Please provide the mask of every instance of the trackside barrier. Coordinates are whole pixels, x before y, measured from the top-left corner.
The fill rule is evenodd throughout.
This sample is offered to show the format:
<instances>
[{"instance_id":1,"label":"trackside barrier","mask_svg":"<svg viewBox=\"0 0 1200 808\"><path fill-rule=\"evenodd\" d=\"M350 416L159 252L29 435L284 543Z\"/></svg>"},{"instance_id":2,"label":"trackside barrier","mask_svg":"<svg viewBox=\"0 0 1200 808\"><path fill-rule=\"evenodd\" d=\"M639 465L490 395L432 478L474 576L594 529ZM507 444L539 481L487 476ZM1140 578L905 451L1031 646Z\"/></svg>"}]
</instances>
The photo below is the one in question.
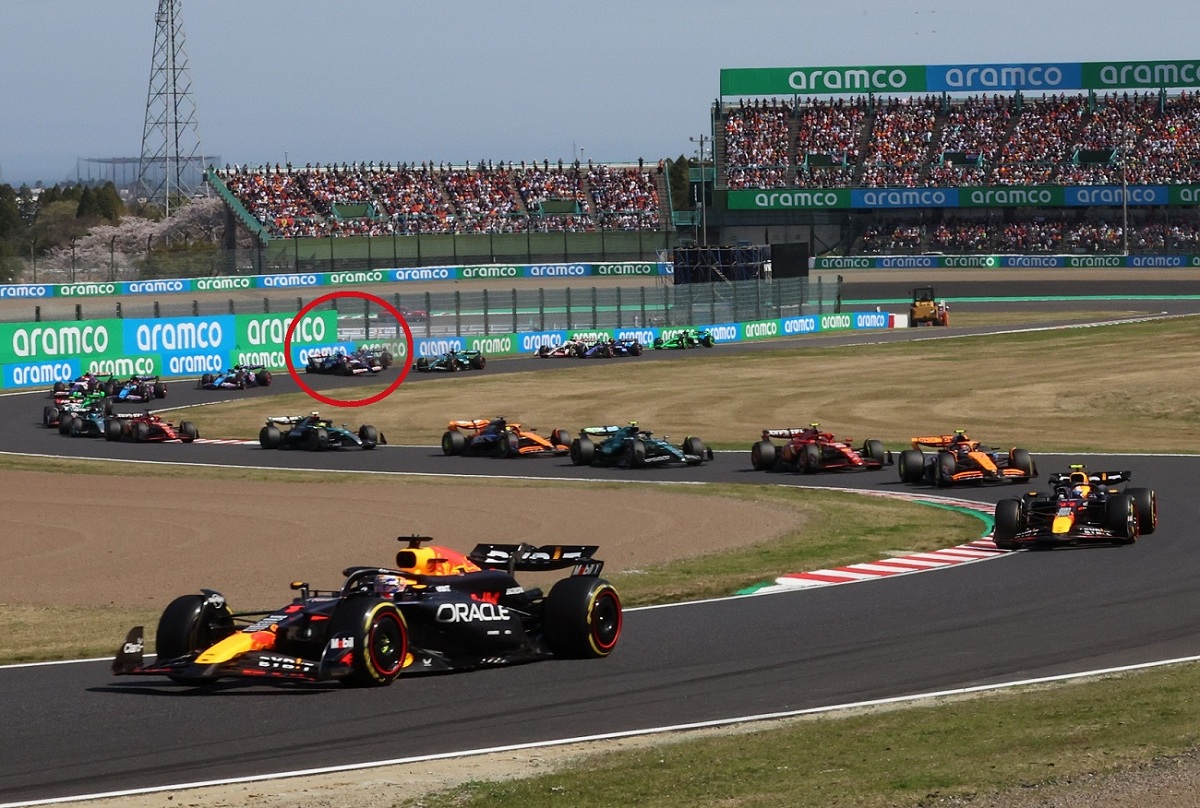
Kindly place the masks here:
<instances>
[{"instance_id":1,"label":"trackside barrier","mask_svg":"<svg viewBox=\"0 0 1200 808\"><path fill-rule=\"evenodd\" d=\"M87 321L0 323L0 387L5 389L43 387L75 378L85 372L122 377L133 375L161 375L165 377L195 377L241 364L261 364L273 370L285 369L284 338L294 313L220 315L192 318L111 319ZM718 345L839 330L890 328L894 322L887 313L873 311L807 315L745 322L700 323L696 326L602 328L579 330L554 330L478 335L414 338L414 357L434 357L455 350L478 350L489 356L516 356L533 354L541 345L553 346L569 338L593 341L603 339L637 340L648 346L693 327L709 330ZM337 311L311 311L297 324L293 334L292 361L298 368L306 364L309 356L352 351L363 345L391 350L398 360L407 360L407 344L393 335L357 341L339 332Z\"/></svg>"},{"instance_id":2,"label":"trackside barrier","mask_svg":"<svg viewBox=\"0 0 1200 808\"><path fill-rule=\"evenodd\" d=\"M824 256L813 259L812 267L816 270L886 269L995 268L1181 268L1200 267L1200 255L1184 254L1152 255L901 255L879 256Z\"/></svg>"}]
</instances>

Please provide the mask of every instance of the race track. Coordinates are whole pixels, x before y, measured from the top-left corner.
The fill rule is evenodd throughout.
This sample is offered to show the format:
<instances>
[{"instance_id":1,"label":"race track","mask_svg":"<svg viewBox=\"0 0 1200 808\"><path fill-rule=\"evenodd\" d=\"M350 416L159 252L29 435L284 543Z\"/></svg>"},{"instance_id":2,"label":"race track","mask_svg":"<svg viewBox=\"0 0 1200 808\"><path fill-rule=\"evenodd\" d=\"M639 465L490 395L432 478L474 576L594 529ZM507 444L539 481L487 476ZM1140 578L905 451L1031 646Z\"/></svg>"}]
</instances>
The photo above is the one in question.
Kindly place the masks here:
<instances>
[{"instance_id":1,"label":"race track","mask_svg":"<svg viewBox=\"0 0 1200 808\"><path fill-rule=\"evenodd\" d=\"M1090 468L1131 468L1138 482L1158 490L1161 520L1157 534L1129 547L1017 553L927 574L897 576L872 582L628 612L620 649L603 662L557 661L457 675L406 678L381 691L328 686L268 687L232 683L204 691L153 679L113 679L107 661L0 669L5 708L0 715L0 804L527 743L757 715L1200 654L1194 616L1200 609L1200 559L1191 544L1200 510L1194 495L1200 457L1086 457ZM564 459L510 461L443 457L438 449L390 446L371 452L313 454L263 451L254 446L196 445L130 445L67 439L36 424L43 397L0 397L0 419L13 426L0 435L0 451L265 466L629 480L628 471L574 468ZM902 490L893 469L868 474L800 476L751 472L743 451L694 469L648 469L645 478ZM994 502L1013 488L955 489L954 496ZM912 338L913 333L860 334L821 338L836 341ZM538 359L491 363L488 373L529 369ZM1085 458L1037 455L1045 472ZM202 393L173 385L171 406L198 400ZM420 377L413 382L453 384L452 379ZM671 361L679 357L658 354L636 361ZM1166 303L1161 310L1189 311L1187 304ZM268 392L288 391L287 381Z\"/></svg>"}]
</instances>

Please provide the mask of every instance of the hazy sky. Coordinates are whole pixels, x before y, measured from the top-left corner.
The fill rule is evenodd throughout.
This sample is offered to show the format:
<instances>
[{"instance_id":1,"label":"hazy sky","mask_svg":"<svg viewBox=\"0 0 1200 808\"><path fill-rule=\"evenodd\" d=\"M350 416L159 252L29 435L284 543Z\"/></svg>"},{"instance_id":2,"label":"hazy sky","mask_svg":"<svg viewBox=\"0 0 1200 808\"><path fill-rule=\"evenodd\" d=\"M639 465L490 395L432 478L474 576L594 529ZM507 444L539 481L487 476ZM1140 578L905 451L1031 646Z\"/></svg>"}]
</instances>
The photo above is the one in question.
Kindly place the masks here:
<instances>
[{"instance_id":1,"label":"hazy sky","mask_svg":"<svg viewBox=\"0 0 1200 808\"><path fill-rule=\"evenodd\" d=\"M184 0L182 12L203 152L233 163L291 162L551 159L652 160L695 151L688 138L708 133L707 111L718 90L719 69L741 67L1172 59L1197 59L1195 0L1009 0L1003 3L891 0L731 0L560 2L541 0L409 2L402 0ZM0 0L0 183L73 180L78 157L139 156L159 0Z\"/></svg>"}]
</instances>

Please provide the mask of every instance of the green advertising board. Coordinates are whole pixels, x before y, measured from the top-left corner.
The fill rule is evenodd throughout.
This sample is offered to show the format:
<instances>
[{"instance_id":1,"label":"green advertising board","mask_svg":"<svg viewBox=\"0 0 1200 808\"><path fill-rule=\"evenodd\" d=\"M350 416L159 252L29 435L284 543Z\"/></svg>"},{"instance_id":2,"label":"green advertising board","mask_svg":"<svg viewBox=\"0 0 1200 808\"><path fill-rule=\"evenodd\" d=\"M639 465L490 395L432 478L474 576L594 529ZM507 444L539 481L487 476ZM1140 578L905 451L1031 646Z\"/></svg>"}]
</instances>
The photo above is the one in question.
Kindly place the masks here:
<instances>
[{"instance_id":1,"label":"green advertising board","mask_svg":"<svg viewBox=\"0 0 1200 808\"><path fill-rule=\"evenodd\" d=\"M59 321L40 323L0 323L0 362L24 362L69 357L89 358L104 356L123 350L124 321L120 319L104 319L85 321Z\"/></svg>"},{"instance_id":2,"label":"green advertising board","mask_svg":"<svg viewBox=\"0 0 1200 808\"><path fill-rule=\"evenodd\" d=\"M721 96L729 96L862 93L917 93L926 91L925 66L844 66L838 67L744 68L720 70Z\"/></svg>"}]
</instances>

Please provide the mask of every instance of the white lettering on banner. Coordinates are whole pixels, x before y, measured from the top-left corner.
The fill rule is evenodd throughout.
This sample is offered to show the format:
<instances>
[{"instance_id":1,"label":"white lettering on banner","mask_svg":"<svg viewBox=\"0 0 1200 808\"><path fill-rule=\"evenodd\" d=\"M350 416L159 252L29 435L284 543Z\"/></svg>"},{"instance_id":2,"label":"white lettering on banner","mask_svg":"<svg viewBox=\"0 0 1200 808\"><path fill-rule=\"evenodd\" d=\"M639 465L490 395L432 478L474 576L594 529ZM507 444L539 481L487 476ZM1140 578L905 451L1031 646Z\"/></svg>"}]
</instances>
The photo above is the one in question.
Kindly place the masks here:
<instances>
[{"instance_id":1,"label":"white lettering on banner","mask_svg":"<svg viewBox=\"0 0 1200 808\"><path fill-rule=\"evenodd\" d=\"M558 341L555 335L547 334L526 334L522 336L522 351L529 351L536 350L542 346L553 347Z\"/></svg>"},{"instance_id":2,"label":"white lettering on banner","mask_svg":"<svg viewBox=\"0 0 1200 808\"><path fill-rule=\"evenodd\" d=\"M491 353L508 353L512 352L512 341L510 337L498 337L494 338L472 338L472 350L476 350L486 354Z\"/></svg>"},{"instance_id":3,"label":"white lettering on banner","mask_svg":"<svg viewBox=\"0 0 1200 808\"><path fill-rule=\"evenodd\" d=\"M931 268L935 266L935 260L933 257L919 256L912 256L902 257L884 257L879 259L879 264L881 268Z\"/></svg>"},{"instance_id":4,"label":"white lettering on banner","mask_svg":"<svg viewBox=\"0 0 1200 808\"><path fill-rule=\"evenodd\" d=\"M155 375L155 363L153 357L122 357L109 359L93 360L89 362L88 371L96 375L124 377L135 375Z\"/></svg>"},{"instance_id":5,"label":"white lettering on banner","mask_svg":"<svg viewBox=\"0 0 1200 808\"><path fill-rule=\"evenodd\" d=\"M316 276L311 274L305 275L278 275L264 276L262 280L262 285L266 287L290 287L313 286L318 285L318 280Z\"/></svg>"},{"instance_id":6,"label":"white lettering on banner","mask_svg":"<svg viewBox=\"0 0 1200 808\"><path fill-rule=\"evenodd\" d=\"M138 350L149 352L162 350L175 351L190 350L198 348L219 348L223 340L223 332L219 321L201 320L197 321L174 323L156 323L152 326L144 324L138 326L135 335Z\"/></svg>"},{"instance_id":7,"label":"white lettering on banner","mask_svg":"<svg viewBox=\"0 0 1200 808\"><path fill-rule=\"evenodd\" d=\"M788 77L789 86L798 91L847 90L901 89L906 85L906 74L899 69L878 68L873 71L860 68L826 69L794 70Z\"/></svg>"},{"instance_id":8,"label":"white lettering on banner","mask_svg":"<svg viewBox=\"0 0 1200 808\"><path fill-rule=\"evenodd\" d=\"M1131 256L1129 260L1131 267L1182 267L1186 265L1183 256Z\"/></svg>"},{"instance_id":9,"label":"white lettering on banner","mask_svg":"<svg viewBox=\"0 0 1200 808\"><path fill-rule=\"evenodd\" d=\"M777 324L774 322L766 322L764 323L748 323L744 325L746 338L774 336L778 334ZM730 329L736 331L737 329Z\"/></svg>"},{"instance_id":10,"label":"white lettering on banner","mask_svg":"<svg viewBox=\"0 0 1200 808\"><path fill-rule=\"evenodd\" d=\"M599 331L593 331L591 332L576 332L570 336L572 340L581 340L587 342L593 342L610 339L610 333Z\"/></svg>"},{"instance_id":11,"label":"white lettering on banner","mask_svg":"<svg viewBox=\"0 0 1200 808\"><path fill-rule=\"evenodd\" d=\"M1183 186L1178 189L1180 202L1188 204L1194 204L1200 201L1200 187L1192 186Z\"/></svg>"},{"instance_id":12,"label":"white lettering on banner","mask_svg":"<svg viewBox=\"0 0 1200 808\"><path fill-rule=\"evenodd\" d=\"M867 312L869 313L855 313L855 328L887 328L889 320L889 315L884 313Z\"/></svg>"},{"instance_id":13,"label":"white lettering on banner","mask_svg":"<svg viewBox=\"0 0 1200 808\"><path fill-rule=\"evenodd\" d=\"M1147 64L1124 65L1119 68L1114 65L1106 65L1100 69L1100 80L1105 85L1126 85L1130 83L1129 77L1132 72L1134 82L1141 84L1149 84L1157 87L1192 86L1200 81L1200 75L1195 64L1185 64L1181 66L1167 63L1159 63L1152 66Z\"/></svg>"},{"instance_id":14,"label":"white lettering on banner","mask_svg":"<svg viewBox=\"0 0 1200 808\"><path fill-rule=\"evenodd\" d=\"M798 191L794 192L760 192L754 196L755 205L760 208L789 207L803 207L807 208L836 207L838 203L838 195L831 191Z\"/></svg>"},{"instance_id":15,"label":"white lettering on banner","mask_svg":"<svg viewBox=\"0 0 1200 808\"><path fill-rule=\"evenodd\" d=\"M645 344L649 344L653 342L654 338L654 333L650 330L618 330L615 335L617 340L636 341Z\"/></svg>"},{"instance_id":16,"label":"white lettering on banner","mask_svg":"<svg viewBox=\"0 0 1200 808\"><path fill-rule=\"evenodd\" d=\"M650 264L643 263L639 264L599 264L596 268L596 274L601 275L649 275L654 274L655 270L654 266Z\"/></svg>"},{"instance_id":17,"label":"white lettering on banner","mask_svg":"<svg viewBox=\"0 0 1200 808\"><path fill-rule=\"evenodd\" d=\"M104 354L109 348L109 334L106 326L90 326L66 326L28 329L18 328L13 333L13 351L16 356L31 357L40 355L53 356L65 356L87 354Z\"/></svg>"},{"instance_id":18,"label":"white lettering on banner","mask_svg":"<svg viewBox=\"0 0 1200 808\"><path fill-rule=\"evenodd\" d=\"M59 287L59 292L60 296L68 297L75 296L90 296L111 295L115 293L116 289L115 284L109 283L100 284L94 283L80 283L78 284L67 284Z\"/></svg>"},{"instance_id":19,"label":"white lettering on banner","mask_svg":"<svg viewBox=\"0 0 1200 808\"><path fill-rule=\"evenodd\" d=\"M820 259L820 264L822 268L835 269L864 269L872 267L871 259L866 258L846 257L829 257Z\"/></svg>"},{"instance_id":20,"label":"white lettering on banner","mask_svg":"<svg viewBox=\"0 0 1200 808\"><path fill-rule=\"evenodd\" d=\"M1085 257L1069 256L1066 259L1066 266L1071 267L1121 267L1121 258L1116 256L1089 256Z\"/></svg>"},{"instance_id":21,"label":"white lettering on banner","mask_svg":"<svg viewBox=\"0 0 1200 808\"><path fill-rule=\"evenodd\" d=\"M939 189L931 190L920 190L914 189L890 190L865 190L862 196L863 204L869 207L882 206L941 206L947 204L947 195L945 191Z\"/></svg>"},{"instance_id":22,"label":"white lettering on banner","mask_svg":"<svg viewBox=\"0 0 1200 808\"><path fill-rule=\"evenodd\" d=\"M49 287L42 285L20 285L18 286L0 286L0 298L14 298L45 297L49 296L50 292Z\"/></svg>"},{"instance_id":23,"label":"white lettering on banner","mask_svg":"<svg viewBox=\"0 0 1200 808\"><path fill-rule=\"evenodd\" d=\"M804 317L802 318L790 318L783 320L783 329L785 334L796 334L811 333L817 331L817 322L815 318L811 317Z\"/></svg>"},{"instance_id":24,"label":"white lettering on banner","mask_svg":"<svg viewBox=\"0 0 1200 808\"><path fill-rule=\"evenodd\" d=\"M530 277L551 277L574 276L582 276L586 275L586 267L578 264L570 265L539 265L531 266L529 271Z\"/></svg>"},{"instance_id":25,"label":"white lettering on banner","mask_svg":"<svg viewBox=\"0 0 1200 808\"><path fill-rule=\"evenodd\" d=\"M128 284L128 292L132 294L149 293L161 293L180 292L185 291L184 282L179 280L155 280L153 281L133 281Z\"/></svg>"},{"instance_id":26,"label":"white lettering on banner","mask_svg":"<svg viewBox=\"0 0 1200 808\"><path fill-rule=\"evenodd\" d=\"M212 291L242 289L247 289L252 287L250 278L241 277L239 278L200 278L193 281L197 291Z\"/></svg>"},{"instance_id":27,"label":"white lettering on banner","mask_svg":"<svg viewBox=\"0 0 1200 808\"><path fill-rule=\"evenodd\" d=\"M195 355L173 356L168 359L167 372L173 375L214 372L219 372L222 368L221 356L210 354L208 355Z\"/></svg>"},{"instance_id":28,"label":"white lettering on banner","mask_svg":"<svg viewBox=\"0 0 1200 808\"><path fill-rule=\"evenodd\" d=\"M1003 260L1004 266L1011 267L1019 267L1034 268L1038 267L1051 268L1059 266L1059 258L1052 256L1006 256Z\"/></svg>"},{"instance_id":29,"label":"white lettering on banner","mask_svg":"<svg viewBox=\"0 0 1200 808\"><path fill-rule=\"evenodd\" d=\"M993 267L997 266L997 260L995 256L948 256L943 259L944 266L956 268L987 267Z\"/></svg>"},{"instance_id":30,"label":"white lettering on banner","mask_svg":"<svg viewBox=\"0 0 1200 808\"><path fill-rule=\"evenodd\" d=\"M464 267L461 271L461 277L465 279L479 279L515 277L519 274L518 268L514 266L505 266L501 267Z\"/></svg>"},{"instance_id":31,"label":"white lettering on banner","mask_svg":"<svg viewBox=\"0 0 1200 808\"><path fill-rule=\"evenodd\" d=\"M331 273L329 277L329 281L330 285L341 284L372 283L382 282L384 279L382 272L377 271L361 272L339 272Z\"/></svg>"},{"instance_id":32,"label":"white lettering on banner","mask_svg":"<svg viewBox=\"0 0 1200 808\"><path fill-rule=\"evenodd\" d=\"M73 377L72 366L68 363L45 363L36 365L22 365L14 366L12 371L13 385L18 386L36 384L48 384L60 381L70 381Z\"/></svg>"},{"instance_id":33,"label":"white lettering on banner","mask_svg":"<svg viewBox=\"0 0 1200 808\"><path fill-rule=\"evenodd\" d=\"M497 604L482 602L469 603L444 603L438 607L435 618L437 622L447 623L468 622L485 622L506 621L511 618L508 608Z\"/></svg>"},{"instance_id":34,"label":"white lettering on banner","mask_svg":"<svg viewBox=\"0 0 1200 808\"><path fill-rule=\"evenodd\" d=\"M833 315L823 315L821 318L821 330L851 328L852 323L851 318L848 314L835 314Z\"/></svg>"},{"instance_id":35,"label":"white lettering on banner","mask_svg":"<svg viewBox=\"0 0 1200 808\"><path fill-rule=\"evenodd\" d=\"M1159 200L1153 189L1131 186L1126 189L1111 187L1105 187L1090 189L1083 187L1078 188L1076 192L1080 204L1091 205L1120 204L1124 201L1134 203L1153 204Z\"/></svg>"},{"instance_id":36,"label":"white lettering on banner","mask_svg":"<svg viewBox=\"0 0 1200 808\"><path fill-rule=\"evenodd\" d=\"M286 361L282 352L238 352L236 362L238 364L260 364L270 368L281 368L286 366Z\"/></svg>"},{"instance_id":37,"label":"white lettering on banner","mask_svg":"<svg viewBox=\"0 0 1200 808\"><path fill-rule=\"evenodd\" d=\"M1015 89L1022 88L1057 87L1063 82L1063 75L1061 69L1055 66L1045 67L1034 64L1027 69L1023 66L1003 66L998 71L992 67L972 67L964 72L961 68L952 68L946 72L946 84L953 88L971 89L983 87Z\"/></svg>"},{"instance_id":38,"label":"white lettering on banner","mask_svg":"<svg viewBox=\"0 0 1200 808\"><path fill-rule=\"evenodd\" d=\"M1053 195L1051 190L1046 188L1032 188L1026 189L1010 188L1000 189L973 189L967 193L969 202L974 205L1048 205L1052 203Z\"/></svg>"},{"instance_id":39,"label":"white lettering on banner","mask_svg":"<svg viewBox=\"0 0 1200 808\"><path fill-rule=\"evenodd\" d=\"M464 349L464 341L460 338L426 340L420 344L420 355L424 357L435 357L447 353L460 351Z\"/></svg>"},{"instance_id":40,"label":"white lettering on banner","mask_svg":"<svg viewBox=\"0 0 1200 808\"><path fill-rule=\"evenodd\" d=\"M452 277L450 268L421 268L419 269L400 269L394 270L393 276L395 281L445 280Z\"/></svg>"},{"instance_id":41,"label":"white lettering on banner","mask_svg":"<svg viewBox=\"0 0 1200 808\"><path fill-rule=\"evenodd\" d=\"M285 340L286 333L294 317L252 320L247 324L247 339L252 346L278 345L282 346ZM299 343L311 343L320 342L326 339L326 328L325 319L318 317L311 317L306 315L297 325L293 332L293 341Z\"/></svg>"}]
</instances>

